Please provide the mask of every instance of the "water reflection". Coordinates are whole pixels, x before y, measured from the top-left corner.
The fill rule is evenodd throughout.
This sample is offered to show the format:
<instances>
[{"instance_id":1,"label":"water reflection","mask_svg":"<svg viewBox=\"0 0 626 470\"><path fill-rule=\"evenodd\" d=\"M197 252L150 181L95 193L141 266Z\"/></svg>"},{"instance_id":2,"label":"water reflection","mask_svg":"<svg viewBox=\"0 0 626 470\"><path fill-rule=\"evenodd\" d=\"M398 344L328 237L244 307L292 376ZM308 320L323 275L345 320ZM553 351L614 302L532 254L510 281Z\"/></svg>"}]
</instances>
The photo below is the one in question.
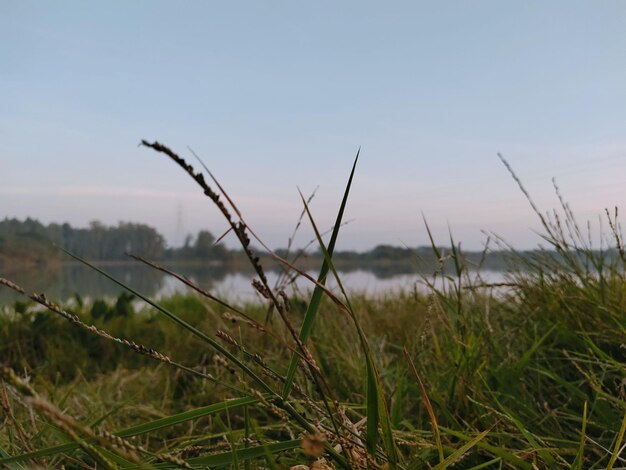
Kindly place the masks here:
<instances>
[{"instance_id":1,"label":"water reflection","mask_svg":"<svg viewBox=\"0 0 626 470\"><path fill-rule=\"evenodd\" d=\"M81 265L64 265L60 269L50 272L32 270L13 273L8 277L23 287L28 292L44 292L49 298L62 303L78 294L82 299L113 298L118 296L125 290L93 270ZM221 298L232 300L247 301L257 299L258 295L251 286L252 272L234 271L224 267L210 267L178 266L175 271L191 280L202 288ZM339 273L345 287L351 291L372 295L401 291L410 291L421 288L423 276L419 273L395 271L390 267L373 271L361 269L347 270ZM154 298L187 292L189 289L177 280L157 270L139 264L106 266L101 268L131 287ZM294 291L304 293L314 286L306 279L301 277L288 285L287 290L291 295ZM8 305L20 297L8 289L0 286L0 305ZM504 275L499 271L483 271L480 276L491 282L500 282ZM267 275L269 283L272 287L281 279L278 271L269 271ZM330 289L336 289L336 284L332 278L328 282ZM316 277L317 273L309 272L311 276Z\"/></svg>"}]
</instances>

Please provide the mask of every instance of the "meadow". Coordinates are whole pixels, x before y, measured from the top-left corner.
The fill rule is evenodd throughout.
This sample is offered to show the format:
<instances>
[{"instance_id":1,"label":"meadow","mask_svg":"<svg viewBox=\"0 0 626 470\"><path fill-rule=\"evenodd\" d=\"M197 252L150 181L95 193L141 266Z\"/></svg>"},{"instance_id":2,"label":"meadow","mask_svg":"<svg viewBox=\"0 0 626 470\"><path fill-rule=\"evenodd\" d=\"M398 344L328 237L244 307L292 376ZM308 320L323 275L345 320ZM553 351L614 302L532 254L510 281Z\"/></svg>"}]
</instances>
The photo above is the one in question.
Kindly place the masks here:
<instances>
[{"instance_id":1,"label":"meadow","mask_svg":"<svg viewBox=\"0 0 626 470\"><path fill-rule=\"evenodd\" d=\"M623 468L626 424L626 286L624 275L626 260L617 211L606 213L608 229L599 247L592 246L587 227L582 228L562 197L560 209L546 215L537 208L511 171L542 224L546 249L523 255L496 237L492 243L507 251L508 270L505 283L490 284L480 279L453 239L445 251L432 239L432 249L440 263L424 280L424 289L373 298L346 292L337 276L338 290L326 289L325 280L337 274L332 257L354 173L353 169L328 242L320 234L304 197L303 218L314 227L324 260L317 278L311 278L311 296L292 297L285 288L270 286L250 240L254 235L228 194L212 178L210 183L174 152L159 143L144 143L185 170L227 220L256 273L254 285L265 301L232 306L197 287L194 295L176 296L156 302L130 287L114 302L77 300L61 306L2 277L0 287L24 293L24 300L4 308L0 325L0 466L11 468L293 468L297 470L337 468L444 469ZM289 260L275 255L290 276L310 277Z\"/></svg>"}]
</instances>

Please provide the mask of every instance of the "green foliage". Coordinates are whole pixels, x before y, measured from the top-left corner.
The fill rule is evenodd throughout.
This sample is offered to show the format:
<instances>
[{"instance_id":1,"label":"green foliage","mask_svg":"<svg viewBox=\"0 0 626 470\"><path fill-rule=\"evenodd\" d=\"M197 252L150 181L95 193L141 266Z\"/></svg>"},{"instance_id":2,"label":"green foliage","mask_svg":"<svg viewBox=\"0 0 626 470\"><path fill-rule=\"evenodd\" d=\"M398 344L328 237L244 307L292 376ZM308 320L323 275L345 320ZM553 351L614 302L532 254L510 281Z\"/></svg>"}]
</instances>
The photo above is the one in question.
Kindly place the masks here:
<instances>
[{"instance_id":1,"label":"green foliage","mask_svg":"<svg viewBox=\"0 0 626 470\"><path fill-rule=\"evenodd\" d=\"M180 260L195 260L204 262L223 263L228 262L231 258L231 253L222 243L216 243L216 239L210 231L202 230L197 235L194 242L192 237L188 236L183 247L176 249L168 249L165 257Z\"/></svg>"},{"instance_id":2,"label":"green foliage","mask_svg":"<svg viewBox=\"0 0 626 470\"><path fill-rule=\"evenodd\" d=\"M219 194L209 188L204 177L164 145L143 142L181 165L218 207L237 236L256 274L255 285L268 302L232 306L210 295L169 298L156 302L98 267L94 269L129 291L113 301L76 299L63 310L37 294L5 311L0 327L0 405L6 416L5 432L0 433L0 464L111 468L238 468L287 468L296 464L357 468L613 468L623 463L621 452L626 431L626 391L624 386L626 315L626 258L616 216L609 215L613 250L593 250L566 204L548 218L537 211L549 248L520 254L497 238L495 242L506 249L509 269L506 287L490 285L469 269L469 261L452 238L446 251L432 241L433 275L424 279L424 289L377 298L349 295L342 286L331 249L326 247L305 201L305 211L314 229L324 263L317 281L275 254L270 254L293 274L305 275L317 287L312 298L292 298L268 286L263 269L249 244L252 233L221 185ZM193 244L208 256L215 242L208 232ZM330 291L323 283L329 272L336 278L340 293ZM383 246L374 252L391 259L401 254ZM20 292L20 287L0 278L0 284ZM278 312L278 320L264 324L269 312ZM337 237L340 215L332 237Z\"/></svg>"},{"instance_id":3,"label":"green foliage","mask_svg":"<svg viewBox=\"0 0 626 470\"><path fill-rule=\"evenodd\" d=\"M610 457L603 448L612 449L626 409L622 386L624 354L621 325L626 324L626 300L620 290L608 289L606 300L610 308L590 310L588 304L580 301L588 289L575 283L547 283L541 288L527 280L508 294L494 297L469 288L462 305L468 319L462 329L450 323L447 303L428 292L375 299L353 297L352 304L382 372L382 385L387 397L393 397L395 436L415 445L399 445L406 461L439 463L427 409L421 404L421 392L402 356L401 346L406 346L425 385L439 424L446 459L468 442L474 444L463 456L463 469L498 458L505 468L524 468L526 463L552 458L561 467L576 460L581 468L590 468L594 462L608 463ZM228 390L201 379L161 367L152 372L150 360L75 328L72 324L31 307L0 327L0 356L17 370L28 370L38 388L49 390L55 403L68 393L84 397L89 404L73 400L67 412L79 416L84 406L92 409L86 422L112 408L104 421L111 430L147 421L144 409L179 411L230 397ZM310 339L326 382L334 391L334 396L347 405L356 422L362 411L363 356L357 334L349 328L349 319L328 299L321 304L318 323ZM173 323L146 309L128 317L113 318L105 325L110 334L128 337L175 357L178 361L204 369L222 380L230 381L233 373L189 335L179 332ZM166 300L164 305L204 331L225 330L270 364L289 364L290 352L251 328L221 317L219 306L193 297L178 297ZM206 438L209 449L221 431L207 422L199 422L184 442ZM254 412L263 429L285 432L291 426ZM35 442L38 448L55 443L54 433L42 433ZM262 305L248 305L245 311L261 319L265 314ZM19 441L8 442L0 438L0 445L13 456ZM586 445L581 447L580 434L586 407ZM84 307L87 313L77 312L86 322L105 324L89 317L90 304ZM124 399L115 410L110 403L117 393ZM477 442L472 441L491 426L492 431ZM243 438L243 429L234 427L236 440ZM171 438L187 432L172 430ZM17 402L13 411L22 415Z\"/></svg>"},{"instance_id":4,"label":"green foliage","mask_svg":"<svg viewBox=\"0 0 626 470\"><path fill-rule=\"evenodd\" d=\"M90 313L93 320L97 321L101 320L103 323L107 323L112 319L118 317L127 317L135 313L132 301L136 298L134 295L124 292L122 292L118 297L114 305L110 306L104 300L98 299L94 301L91 307Z\"/></svg>"},{"instance_id":5,"label":"green foliage","mask_svg":"<svg viewBox=\"0 0 626 470\"><path fill-rule=\"evenodd\" d=\"M5 219L0 222L0 265L3 259L23 262L34 257L41 263L51 262L48 258L56 258L60 255L53 245L54 244L67 248L79 256L94 260L117 260L125 258L125 253L130 251L152 258L160 257L163 253L165 248L164 238L153 228L143 224L121 222L115 227L108 227L96 221L92 222L88 228L81 229L71 227L68 223L61 224L52 223L46 226L35 220L29 218L24 221L16 219Z\"/></svg>"}]
</instances>

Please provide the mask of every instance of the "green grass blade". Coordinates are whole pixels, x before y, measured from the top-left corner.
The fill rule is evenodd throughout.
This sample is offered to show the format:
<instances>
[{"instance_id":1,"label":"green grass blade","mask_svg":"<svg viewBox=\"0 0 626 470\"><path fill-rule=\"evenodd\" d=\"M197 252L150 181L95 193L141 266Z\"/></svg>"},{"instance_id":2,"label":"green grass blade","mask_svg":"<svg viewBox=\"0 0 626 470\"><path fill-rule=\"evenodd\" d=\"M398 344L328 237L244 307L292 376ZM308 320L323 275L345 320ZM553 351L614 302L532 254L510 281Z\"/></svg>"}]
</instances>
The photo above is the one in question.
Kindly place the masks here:
<instances>
[{"instance_id":1,"label":"green grass blade","mask_svg":"<svg viewBox=\"0 0 626 470\"><path fill-rule=\"evenodd\" d=\"M134 463L102 447L99 446L95 448L106 458L114 464L120 468L125 469L136 467L136 463ZM154 466L146 463L142 465L142 469L153 469Z\"/></svg>"},{"instance_id":2,"label":"green grass blade","mask_svg":"<svg viewBox=\"0 0 626 470\"><path fill-rule=\"evenodd\" d=\"M371 454L375 454L378 438L378 424L380 420L379 409L378 387L375 379L373 376L375 372L370 365L370 361L367 361L367 379L366 402L366 415L367 419L366 436L366 442L368 450Z\"/></svg>"},{"instance_id":3,"label":"green grass blade","mask_svg":"<svg viewBox=\"0 0 626 470\"><path fill-rule=\"evenodd\" d=\"M582 470L582 467L584 459L584 450L586 438L586 430L587 418L588 404L585 400L583 410L582 424L581 435L578 452L576 457L572 465L572 469L575 470L577 469Z\"/></svg>"},{"instance_id":4,"label":"green grass blade","mask_svg":"<svg viewBox=\"0 0 626 470\"><path fill-rule=\"evenodd\" d=\"M438 261L442 260L442 254L436 244L432 233L426 219L425 215L422 212L422 217L429 239L431 245L431 249L432 249L436 256Z\"/></svg>"},{"instance_id":5,"label":"green grass blade","mask_svg":"<svg viewBox=\"0 0 626 470\"><path fill-rule=\"evenodd\" d=\"M294 449L299 448L301 444L301 439L293 440L239 449L235 450L239 462L246 461L252 459L264 457L268 453L271 455L281 452ZM185 461L195 468L211 468L229 466L233 466L233 451L229 451L207 456L191 458ZM158 464L153 466L158 469L177 468L170 464ZM133 468L139 470L140 467Z\"/></svg>"},{"instance_id":6,"label":"green grass blade","mask_svg":"<svg viewBox=\"0 0 626 470\"><path fill-rule=\"evenodd\" d=\"M210 405L156 420L119 431L115 435L124 438L143 434L151 432L221 412L226 410L255 404L259 402L259 398L249 397L244 397ZM32 452L14 456L3 455L0 459L0 465L5 465L15 462L44 457L70 452L80 447L75 442L47 448Z\"/></svg>"},{"instance_id":7,"label":"green grass blade","mask_svg":"<svg viewBox=\"0 0 626 470\"><path fill-rule=\"evenodd\" d=\"M263 449L267 467L271 470L278 470L275 460L274 456L265 444L262 444ZM263 441L261 432L256 422L252 422L253 429L256 437L259 442ZM244 461L248 464L250 464L250 458ZM248 446L244 446L247 448Z\"/></svg>"},{"instance_id":8,"label":"green grass blade","mask_svg":"<svg viewBox=\"0 0 626 470\"><path fill-rule=\"evenodd\" d=\"M243 461L264 456L268 451L271 455L284 451L299 448L301 444L301 439L287 441L240 449L236 451L239 460ZM232 452L229 452L191 459L190 458L189 463L194 466L199 466L199 465L212 467L216 466L229 465L232 461Z\"/></svg>"},{"instance_id":9,"label":"green grass blade","mask_svg":"<svg viewBox=\"0 0 626 470\"><path fill-rule=\"evenodd\" d=\"M610 460L607 466L607 470L612 470L613 467L619 455L622 443L626 429L626 415L625 413L622 423L621 427L616 439L614 449Z\"/></svg>"},{"instance_id":10,"label":"green grass blade","mask_svg":"<svg viewBox=\"0 0 626 470\"><path fill-rule=\"evenodd\" d=\"M478 470L486 468L493 469L495 464L499 463L503 460L499 457L496 457L496 458L470 468L470 469L467 470Z\"/></svg>"},{"instance_id":11,"label":"green grass blade","mask_svg":"<svg viewBox=\"0 0 626 470\"><path fill-rule=\"evenodd\" d=\"M380 377L365 334L358 320L342 282L335 268L331 257L322 239L304 196L300 194L304 206L317 239L321 251L331 271L335 277L339 287L346 301L347 309L357 331L362 350L366 359L367 383L366 415L367 419L366 444L369 452L374 456L378 439L378 425L381 425L383 442L390 469L397 469L398 455L393 436L390 418L385 399Z\"/></svg>"},{"instance_id":12,"label":"green grass blade","mask_svg":"<svg viewBox=\"0 0 626 470\"><path fill-rule=\"evenodd\" d=\"M299 336L302 343L306 343L312 330L321 301L323 293L322 289L317 285L314 290L306 310ZM332 256L340 228L342 223L343 217L360 152L360 148L356 155L335 223L328 246L328 253ZM286 399L290 393L300 357L294 352L291 359L282 393L283 398ZM329 269L328 262L324 259L318 278L318 283L324 286Z\"/></svg>"},{"instance_id":13,"label":"green grass blade","mask_svg":"<svg viewBox=\"0 0 626 470\"><path fill-rule=\"evenodd\" d=\"M439 456L440 463L444 462L444 454L438 423L424 383L418 373L407 349L405 347L403 351L405 358L414 377L421 391L423 403L427 410L433 431Z\"/></svg>"},{"instance_id":14,"label":"green grass blade","mask_svg":"<svg viewBox=\"0 0 626 470\"><path fill-rule=\"evenodd\" d=\"M465 455L470 449L478 444L481 440L487 436L491 429L487 429L481 433L470 440L458 449L448 456L445 460L434 467L433 470L442 470L447 468L455 463Z\"/></svg>"},{"instance_id":15,"label":"green grass blade","mask_svg":"<svg viewBox=\"0 0 626 470\"><path fill-rule=\"evenodd\" d=\"M221 402L181 413L140 425L129 428L118 433L119 437L128 437L146 433L185 422L221 412L229 409L233 409L258 403L260 399L253 397L244 397Z\"/></svg>"},{"instance_id":16,"label":"green grass blade","mask_svg":"<svg viewBox=\"0 0 626 470\"><path fill-rule=\"evenodd\" d=\"M524 426L520 420L514 416L512 412L508 409L494 396L494 401L498 406L502 412L518 429L524 437L537 452L538 454L550 468L556 468L556 462L554 458L543 442L539 442L538 438Z\"/></svg>"},{"instance_id":17,"label":"green grass blade","mask_svg":"<svg viewBox=\"0 0 626 470\"><path fill-rule=\"evenodd\" d=\"M558 325L553 325L542 337L535 341L533 345L526 351L520 357L515 363L512 368L517 378L523 372L530 362L535 353L538 349L546 340L556 329Z\"/></svg>"},{"instance_id":18,"label":"green grass blade","mask_svg":"<svg viewBox=\"0 0 626 470\"><path fill-rule=\"evenodd\" d=\"M504 461L509 462L513 467L513 468L525 470L533 470L534 466L530 463L522 459L513 453L501 447L488 444L487 442L481 441L476 444L477 447L482 449L491 454L500 458ZM470 441L472 438L460 432L444 427L439 427L445 433L466 441Z\"/></svg>"},{"instance_id":19,"label":"green grass blade","mask_svg":"<svg viewBox=\"0 0 626 470\"><path fill-rule=\"evenodd\" d=\"M12 464L7 464L6 467L12 470L21 470L25 468L21 465L16 463L10 463ZM0 449L0 459L4 459L11 458L11 455L6 452L1 446Z\"/></svg>"},{"instance_id":20,"label":"green grass blade","mask_svg":"<svg viewBox=\"0 0 626 470\"><path fill-rule=\"evenodd\" d=\"M251 425L249 413L249 407L247 404L244 408L244 447L248 449L249 445L250 431ZM244 466L244 470L251 470L250 462L245 460Z\"/></svg>"},{"instance_id":21,"label":"green grass blade","mask_svg":"<svg viewBox=\"0 0 626 470\"><path fill-rule=\"evenodd\" d=\"M227 441L231 447L233 458L233 464L234 468L240 468L239 461L237 454L235 451L235 447L236 439L233 432L232 422L231 422L229 410L227 408L226 413L227 423L227 427L225 435ZM247 445L243 447L248 447Z\"/></svg>"}]
</instances>

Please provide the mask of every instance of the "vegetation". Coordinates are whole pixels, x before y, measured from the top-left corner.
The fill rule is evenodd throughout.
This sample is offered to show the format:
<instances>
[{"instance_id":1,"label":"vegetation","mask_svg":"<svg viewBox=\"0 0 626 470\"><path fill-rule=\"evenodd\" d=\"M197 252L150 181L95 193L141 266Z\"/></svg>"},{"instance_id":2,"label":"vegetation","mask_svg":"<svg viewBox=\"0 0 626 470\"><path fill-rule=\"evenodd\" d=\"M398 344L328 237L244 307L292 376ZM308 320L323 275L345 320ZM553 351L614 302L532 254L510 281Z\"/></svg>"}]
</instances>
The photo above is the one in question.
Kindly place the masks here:
<instances>
[{"instance_id":1,"label":"vegetation","mask_svg":"<svg viewBox=\"0 0 626 470\"><path fill-rule=\"evenodd\" d=\"M617 214L607 214L612 238L594 250L566 203L548 217L537 210L548 248L521 255L496 238L496 245L506 250L510 269L506 285L487 285L471 270L455 242L443 253L433 240L432 254L439 261L424 290L375 299L348 295L342 288L332 293L323 286L327 275L337 276L332 254L349 192L349 182L328 245L318 236L323 262L312 298L290 298L279 288L270 288L249 239L253 234L225 192L216 193L183 159L161 144L143 142L184 168L225 216L255 271L255 285L267 300L267 304L229 305L201 290L196 297L176 297L156 303L132 289L113 304L75 301L64 309L37 294L7 310L0 329L2 431L0 435L0 465L81 468L439 468L623 468L622 450L626 427L625 352L623 347L626 321L625 257ZM290 261L274 256L290 273L304 275ZM304 198L304 215L318 232ZM23 292L21 287L3 278L3 286ZM132 302L131 295L144 301L143 307Z\"/></svg>"},{"instance_id":2,"label":"vegetation","mask_svg":"<svg viewBox=\"0 0 626 470\"><path fill-rule=\"evenodd\" d=\"M172 265L227 267L232 270L253 272L244 251L226 248L209 230L202 230L194 236L188 235L181 247L167 247L163 236L154 228L144 224L121 222L116 226L107 226L95 220L86 228L76 228L67 223L45 225L34 219L19 220L6 218L0 222L0 267L4 272L22 270L31 267L39 269L43 267L56 272L64 261L55 245L62 247L81 257L94 262L107 262L130 263L129 252ZM430 246L413 248L385 245L379 245L370 250L362 252L347 250L334 252L333 257L334 265L343 271L367 269L382 277L416 272L428 273L437 268L439 261ZM463 252L463 258L470 267L501 271L507 268L507 250L492 249L488 252ZM305 270L317 269L324 259L321 249L276 249L275 254L283 258L292 258L296 266ZM256 251L262 264L269 270L280 270L284 268L264 248ZM518 255L528 257L533 256L533 250ZM617 256L609 251L606 256ZM452 262L446 268L453 270ZM446 247L437 247L441 252Z\"/></svg>"},{"instance_id":3,"label":"vegetation","mask_svg":"<svg viewBox=\"0 0 626 470\"><path fill-rule=\"evenodd\" d=\"M29 218L24 221L7 218L0 222L0 265L19 262L35 257L38 264L45 264L50 258L57 259L60 253L52 244L61 246L82 257L92 260L118 260L126 257L125 252L134 251L153 258L162 256L165 250L165 239L153 228L143 224L127 223L119 223L117 227L108 227L96 221L92 222L88 228L74 228L67 223L61 224L52 223L46 226L39 222Z\"/></svg>"}]
</instances>

